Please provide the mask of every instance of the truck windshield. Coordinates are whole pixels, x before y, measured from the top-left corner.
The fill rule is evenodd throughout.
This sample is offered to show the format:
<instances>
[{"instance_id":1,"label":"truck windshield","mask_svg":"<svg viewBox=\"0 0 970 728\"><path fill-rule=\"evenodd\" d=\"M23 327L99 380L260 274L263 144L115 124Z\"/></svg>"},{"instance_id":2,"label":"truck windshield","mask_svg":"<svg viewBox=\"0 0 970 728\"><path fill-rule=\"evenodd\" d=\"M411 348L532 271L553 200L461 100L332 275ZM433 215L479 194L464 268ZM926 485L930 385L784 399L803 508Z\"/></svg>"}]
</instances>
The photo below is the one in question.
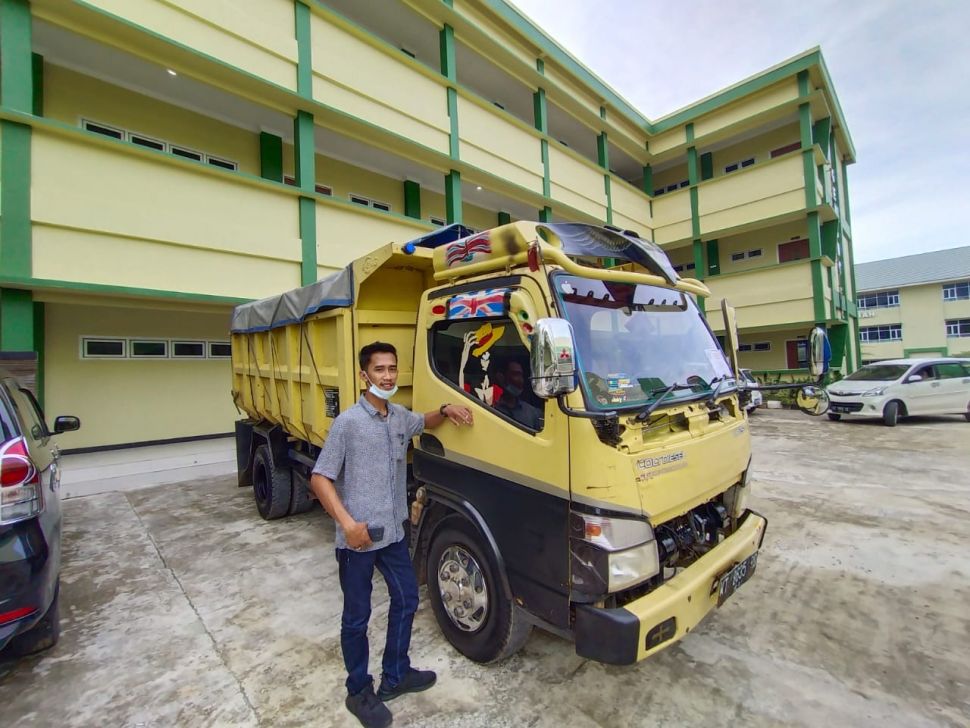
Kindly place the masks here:
<instances>
[{"instance_id":1,"label":"truck windshield","mask_svg":"<svg viewBox=\"0 0 970 728\"><path fill-rule=\"evenodd\" d=\"M710 395L720 384L719 395L732 390L736 385L723 352L691 298L682 292L655 286L598 281L565 274L555 274L552 279L560 310L574 328L580 381L588 408L596 410L642 408L663 396L661 407ZM665 390L674 385L674 389L665 394Z\"/></svg>"}]
</instances>

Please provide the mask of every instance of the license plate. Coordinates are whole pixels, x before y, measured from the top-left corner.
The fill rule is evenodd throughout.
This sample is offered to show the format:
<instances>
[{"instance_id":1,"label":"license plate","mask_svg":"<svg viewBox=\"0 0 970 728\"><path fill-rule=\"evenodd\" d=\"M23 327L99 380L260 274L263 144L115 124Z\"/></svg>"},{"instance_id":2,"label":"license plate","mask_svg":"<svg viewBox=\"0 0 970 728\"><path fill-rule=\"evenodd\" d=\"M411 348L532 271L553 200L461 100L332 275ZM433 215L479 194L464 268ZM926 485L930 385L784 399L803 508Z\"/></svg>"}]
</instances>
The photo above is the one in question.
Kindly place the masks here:
<instances>
[{"instance_id":1,"label":"license plate","mask_svg":"<svg viewBox=\"0 0 970 728\"><path fill-rule=\"evenodd\" d=\"M845 406L832 406L831 408L833 412L838 413L849 413L849 408Z\"/></svg>"},{"instance_id":2,"label":"license plate","mask_svg":"<svg viewBox=\"0 0 970 728\"><path fill-rule=\"evenodd\" d=\"M728 571L719 577L716 584L718 597L718 606L721 606L729 597L735 593L740 586L750 579L756 568L758 554L756 551L743 561L737 564Z\"/></svg>"}]
</instances>

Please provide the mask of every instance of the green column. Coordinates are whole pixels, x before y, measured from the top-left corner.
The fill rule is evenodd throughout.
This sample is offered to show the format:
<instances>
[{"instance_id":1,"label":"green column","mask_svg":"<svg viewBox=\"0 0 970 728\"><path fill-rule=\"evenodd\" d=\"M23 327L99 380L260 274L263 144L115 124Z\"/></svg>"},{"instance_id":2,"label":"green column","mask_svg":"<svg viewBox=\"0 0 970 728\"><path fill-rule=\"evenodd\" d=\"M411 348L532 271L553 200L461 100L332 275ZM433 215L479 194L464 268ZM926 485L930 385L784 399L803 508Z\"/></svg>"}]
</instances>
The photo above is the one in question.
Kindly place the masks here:
<instances>
[{"instance_id":1,"label":"green column","mask_svg":"<svg viewBox=\"0 0 970 728\"><path fill-rule=\"evenodd\" d=\"M510 213L503 211L499 211L497 215L497 221L498 225L505 225L511 223L511 217Z\"/></svg>"},{"instance_id":2,"label":"green column","mask_svg":"<svg viewBox=\"0 0 970 728\"><path fill-rule=\"evenodd\" d=\"M0 351L35 351L34 334L35 330L34 307L31 291L18 289L2 288L0 292Z\"/></svg>"},{"instance_id":3,"label":"green column","mask_svg":"<svg viewBox=\"0 0 970 728\"><path fill-rule=\"evenodd\" d=\"M294 0L295 20L295 35L297 42L298 55L297 72L297 92L299 96L308 99L312 98L312 67L311 44L311 10L302 0Z\"/></svg>"},{"instance_id":4,"label":"green column","mask_svg":"<svg viewBox=\"0 0 970 728\"><path fill-rule=\"evenodd\" d=\"M548 134L548 114L545 90L540 87L534 94L533 98L534 104L534 127L544 135ZM543 166L543 197L549 198L551 194L549 151L548 140L543 137L540 141L540 153ZM537 66L541 74L544 70L543 59L537 59Z\"/></svg>"},{"instance_id":5,"label":"green column","mask_svg":"<svg viewBox=\"0 0 970 728\"><path fill-rule=\"evenodd\" d=\"M301 285L307 285L316 281L318 260L316 235L315 166L314 119L310 113L299 111L294 121L295 158L296 184L301 192L298 203L299 207L299 226L302 244Z\"/></svg>"},{"instance_id":6,"label":"green column","mask_svg":"<svg viewBox=\"0 0 970 728\"><path fill-rule=\"evenodd\" d=\"M449 151L450 157L455 160L460 159L457 93L456 86L457 82L456 59L454 33L452 26L446 24L439 33L440 73L453 85L449 85L446 90L446 103L450 124Z\"/></svg>"},{"instance_id":7,"label":"green column","mask_svg":"<svg viewBox=\"0 0 970 728\"><path fill-rule=\"evenodd\" d=\"M539 212L539 221L547 223L552 222L552 209L548 206L544 206Z\"/></svg>"},{"instance_id":8,"label":"green column","mask_svg":"<svg viewBox=\"0 0 970 728\"><path fill-rule=\"evenodd\" d=\"M608 138L606 132L601 132L597 138L597 150L599 166L604 169L604 189L607 210L606 219L606 224L612 224L611 181L609 170ZM605 116L605 109L601 109L601 116Z\"/></svg>"},{"instance_id":9,"label":"green column","mask_svg":"<svg viewBox=\"0 0 970 728\"><path fill-rule=\"evenodd\" d=\"M700 156L700 179L703 180L711 179L713 176L713 156L711 152L707 152Z\"/></svg>"},{"instance_id":10,"label":"green column","mask_svg":"<svg viewBox=\"0 0 970 728\"><path fill-rule=\"evenodd\" d=\"M410 217L417 219L421 219L421 188L418 182L410 180L404 180L404 215Z\"/></svg>"},{"instance_id":11,"label":"green column","mask_svg":"<svg viewBox=\"0 0 970 728\"><path fill-rule=\"evenodd\" d=\"M445 177L446 219L448 224L463 223L462 210L462 199L461 180L460 173L455 170L451 170Z\"/></svg>"},{"instance_id":12,"label":"green column","mask_svg":"<svg viewBox=\"0 0 970 728\"><path fill-rule=\"evenodd\" d=\"M653 195L652 168L650 164L648 164L643 167L643 178L642 187L645 194L652 197Z\"/></svg>"},{"instance_id":13,"label":"green column","mask_svg":"<svg viewBox=\"0 0 970 728\"><path fill-rule=\"evenodd\" d=\"M44 116L44 96L43 92L44 68L44 60L41 55L34 53L32 55L32 111L35 116Z\"/></svg>"},{"instance_id":14,"label":"green column","mask_svg":"<svg viewBox=\"0 0 970 728\"><path fill-rule=\"evenodd\" d=\"M719 243L717 239L713 239L708 241L706 245L707 253L707 259L706 274L709 276L714 276L719 275L720 271L719 264Z\"/></svg>"},{"instance_id":15,"label":"green column","mask_svg":"<svg viewBox=\"0 0 970 728\"><path fill-rule=\"evenodd\" d=\"M261 132L259 137L260 159L260 176L266 179L278 182L283 182L283 143L281 137L267 132Z\"/></svg>"}]
</instances>

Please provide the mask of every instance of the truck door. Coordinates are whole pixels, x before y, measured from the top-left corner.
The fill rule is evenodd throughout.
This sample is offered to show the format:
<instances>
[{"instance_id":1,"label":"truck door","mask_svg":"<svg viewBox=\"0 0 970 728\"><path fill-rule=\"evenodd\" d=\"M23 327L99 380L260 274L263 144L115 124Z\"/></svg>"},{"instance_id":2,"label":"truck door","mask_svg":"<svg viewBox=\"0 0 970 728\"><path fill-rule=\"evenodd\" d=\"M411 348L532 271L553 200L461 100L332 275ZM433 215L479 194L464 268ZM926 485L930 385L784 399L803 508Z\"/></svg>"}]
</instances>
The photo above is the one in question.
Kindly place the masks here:
<instances>
[{"instance_id":1,"label":"truck door","mask_svg":"<svg viewBox=\"0 0 970 728\"><path fill-rule=\"evenodd\" d=\"M547 314L543 296L535 280L511 275L473 288L466 284L438 291L421 305L414 368L414 407L416 411L436 410L443 403L464 404L474 412L474 426L457 428L448 423L422 436L414 461L416 478L467 503L482 516L497 545L516 603L553 624L568 625L568 562L569 454L566 417L553 401L544 401L534 396L529 378L530 339L536 319ZM435 567L429 564L429 577Z\"/></svg>"}]
</instances>

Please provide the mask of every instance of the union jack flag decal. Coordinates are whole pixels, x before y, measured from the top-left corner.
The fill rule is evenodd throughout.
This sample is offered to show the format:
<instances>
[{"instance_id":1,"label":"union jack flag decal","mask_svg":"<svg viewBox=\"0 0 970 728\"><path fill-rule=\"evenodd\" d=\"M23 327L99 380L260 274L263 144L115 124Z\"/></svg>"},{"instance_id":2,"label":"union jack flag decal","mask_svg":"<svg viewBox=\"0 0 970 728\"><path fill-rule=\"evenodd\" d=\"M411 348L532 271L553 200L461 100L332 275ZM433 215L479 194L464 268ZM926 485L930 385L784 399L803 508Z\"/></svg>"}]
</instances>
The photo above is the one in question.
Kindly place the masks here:
<instances>
[{"instance_id":1,"label":"union jack flag decal","mask_svg":"<svg viewBox=\"0 0 970 728\"><path fill-rule=\"evenodd\" d=\"M506 288L497 288L469 294L462 294L454 296L449 300L447 319L463 319L496 317L504 315L507 311L510 289Z\"/></svg>"},{"instance_id":2,"label":"union jack flag decal","mask_svg":"<svg viewBox=\"0 0 970 728\"><path fill-rule=\"evenodd\" d=\"M470 262L478 254L491 254L492 251L489 239L487 234L481 234L458 241L447 246L446 251L446 263L449 268L457 264Z\"/></svg>"}]
</instances>

